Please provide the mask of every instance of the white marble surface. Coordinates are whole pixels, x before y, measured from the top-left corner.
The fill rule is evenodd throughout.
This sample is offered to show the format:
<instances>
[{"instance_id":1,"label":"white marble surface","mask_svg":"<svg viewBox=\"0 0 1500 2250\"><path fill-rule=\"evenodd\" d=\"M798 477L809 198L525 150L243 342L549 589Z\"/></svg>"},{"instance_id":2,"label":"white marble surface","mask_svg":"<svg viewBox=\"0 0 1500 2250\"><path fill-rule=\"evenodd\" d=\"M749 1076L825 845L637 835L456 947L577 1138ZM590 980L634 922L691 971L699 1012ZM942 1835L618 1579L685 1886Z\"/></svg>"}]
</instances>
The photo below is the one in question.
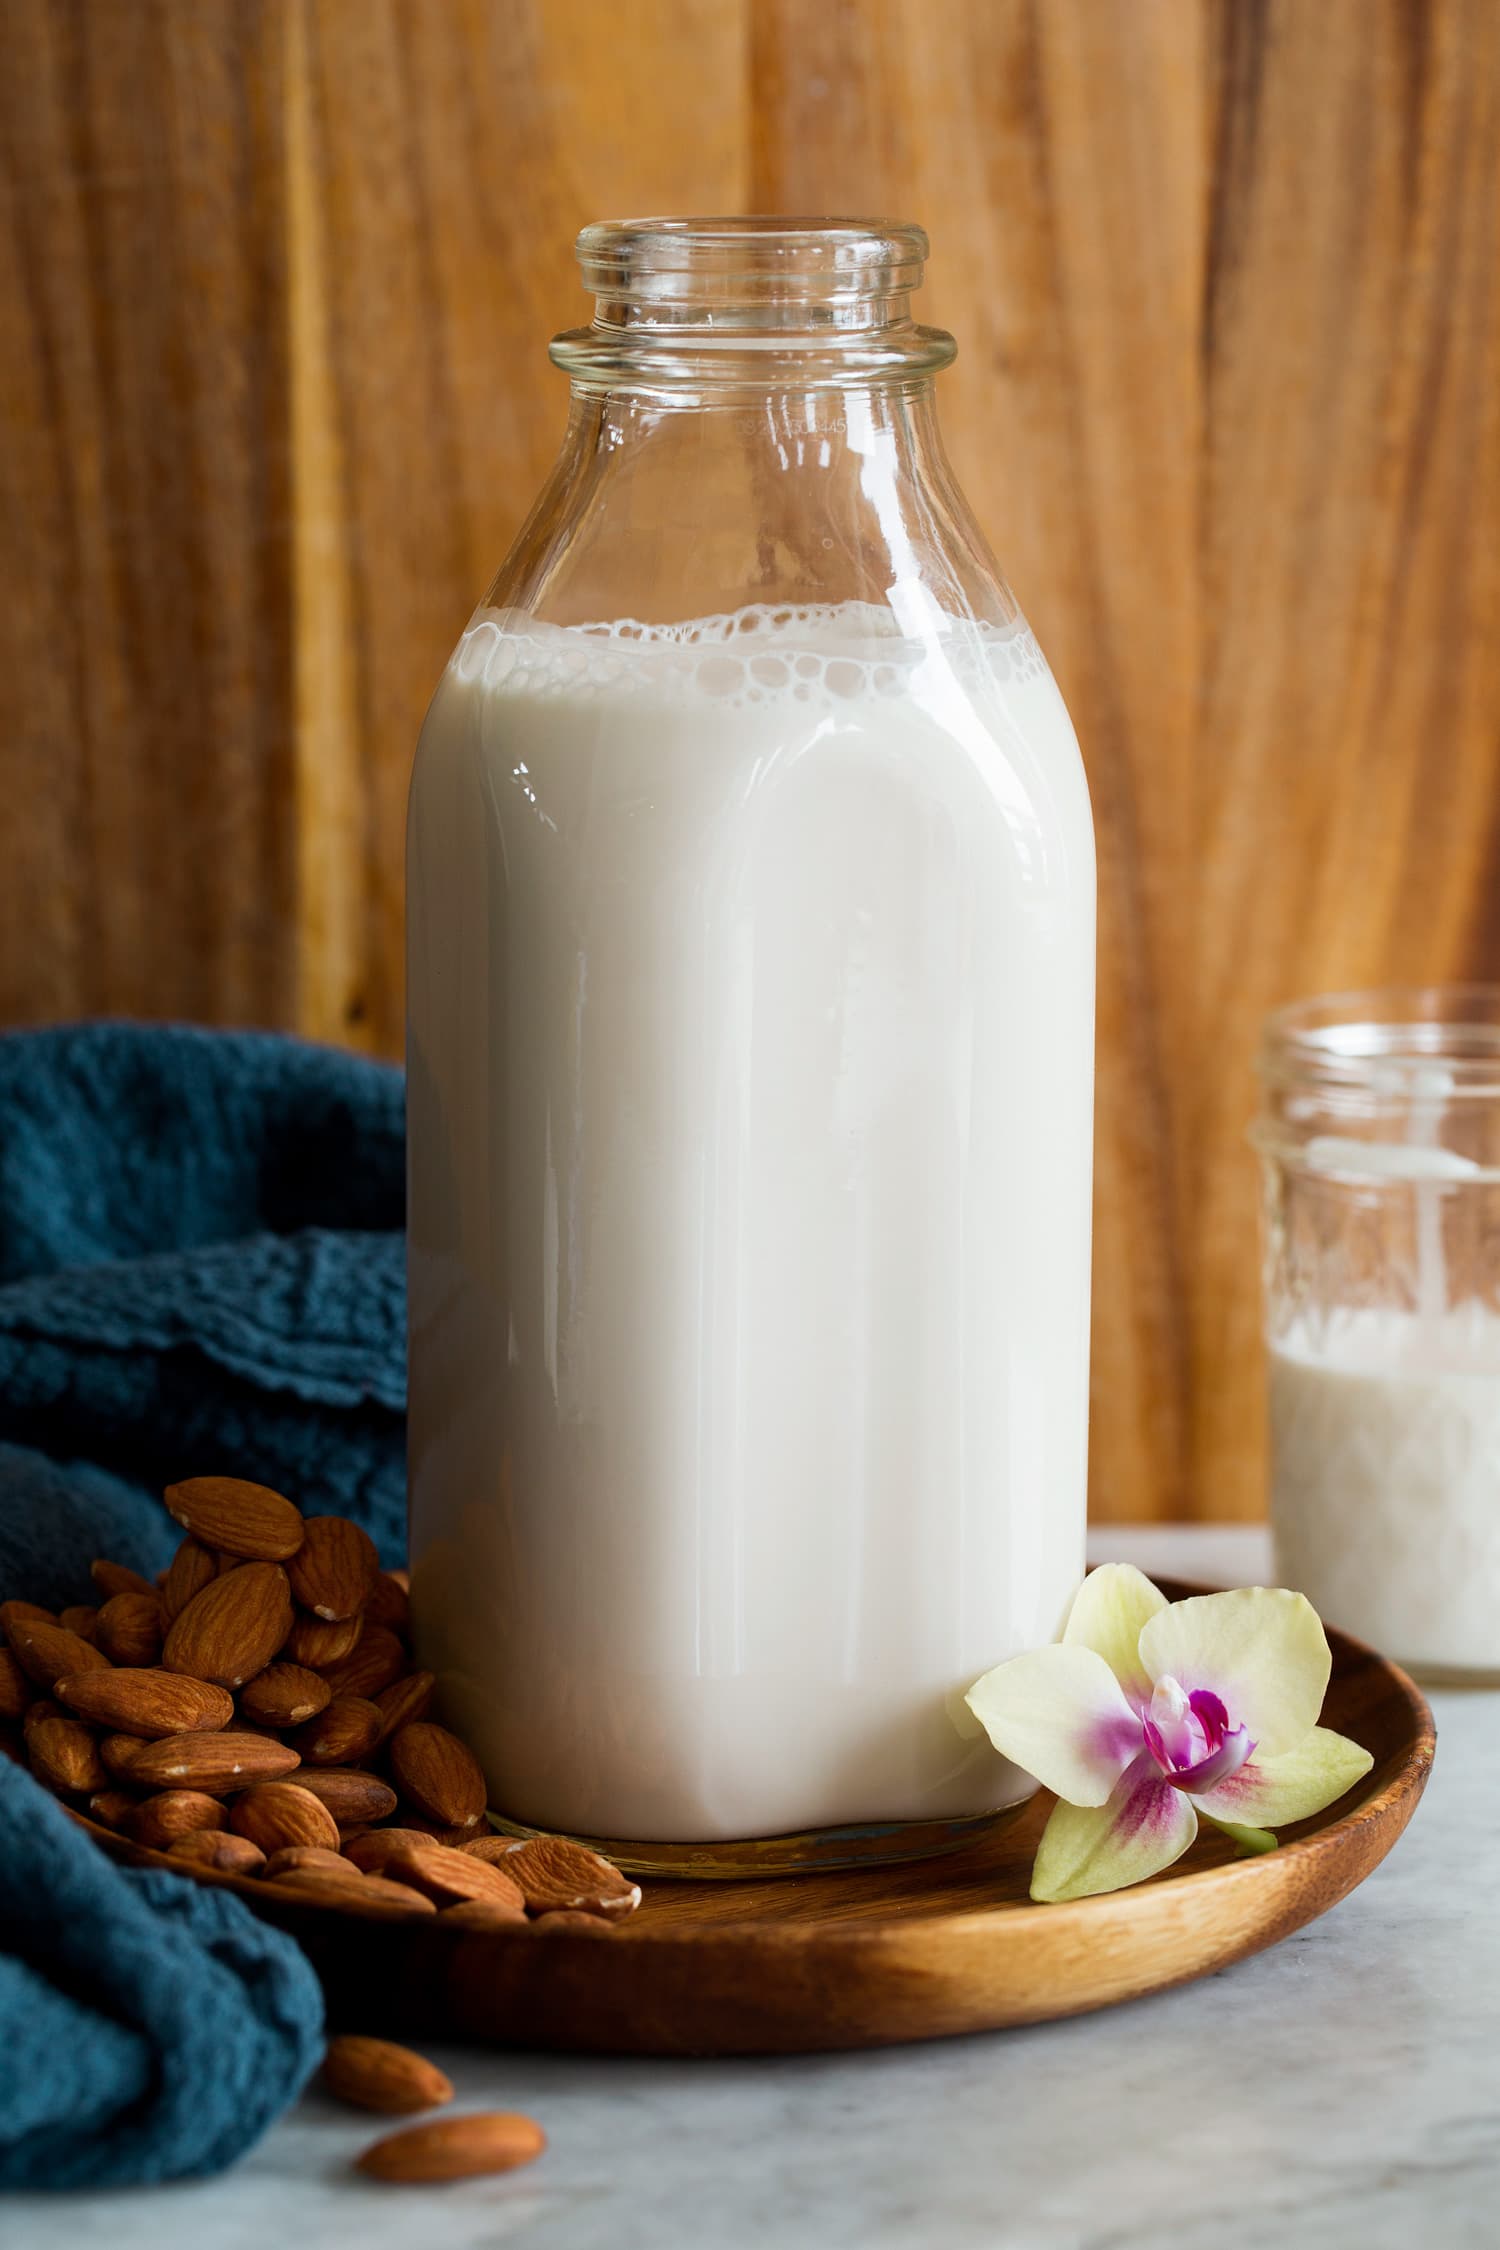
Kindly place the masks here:
<instances>
[{"instance_id":1,"label":"white marble surface","mask_svg":"<svg viewBox=\"0 0 1500 2250\"><path fill-rule=\"evenodd\" d=\"M132 2194L0 2200L0 2244L18 2250L256 2250L285 2241L331 2250L501 2250L1146 2250L1495 2250L1500 2234L1500 1694L1436 1696L1440 1744L1433 1780L1407 1837L1367 1884L1329 1915L1268 1953L1193 1987L1068 2024L860 2056L689 2065L443 2053L464 2105L521 2108L544 2123L552 2145L539 2165L510 2179L402 2192L365 2185L347 2169L373 2124L312 2096L230 2175L206 2184ZM1153 1570L1222 1581L1266 1575L1259 1533L1159 1531L1101 1536L1097 1547Z\"/></svg>"}]
</instances>

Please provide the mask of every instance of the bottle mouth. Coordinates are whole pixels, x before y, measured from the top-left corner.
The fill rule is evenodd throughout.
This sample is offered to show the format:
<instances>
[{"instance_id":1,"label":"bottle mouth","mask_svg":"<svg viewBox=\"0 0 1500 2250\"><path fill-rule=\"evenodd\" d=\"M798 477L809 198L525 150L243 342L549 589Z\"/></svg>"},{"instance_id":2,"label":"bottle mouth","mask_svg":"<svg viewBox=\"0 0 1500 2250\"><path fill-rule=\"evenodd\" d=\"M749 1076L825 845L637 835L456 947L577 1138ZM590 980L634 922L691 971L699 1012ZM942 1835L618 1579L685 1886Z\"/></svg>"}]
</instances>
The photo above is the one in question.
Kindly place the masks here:
<instances>
[{"instance_id":1,"label":"bottle mouth","mask_svg":"<svg viewBox=\"0 0 1500 2250\"><path fill-rule=\"evenodd\" d=\"M1436 1072L1441 1074L1445 1099L1500 1096L1500 985L1466 985L1376 988L1319 996L1276 1009L1266 1021L1260 1056L1260 1075L1270 1087L1295 1092L1348 1094L1396 1104L1426 1097Z\"/></svg>"},{"instance_id":2,"label":"bottle mouth","mask_svg":"<svg viewBox=\"0 0 1500 2250\"><path fill-rule=\"evenodd\" d=\"M784 306L846 306L903 296L920 285L930 245L920 226L883 219L743 216L739 217L654 217L594 223L581 231L575 244L585 286L602 299L640 306L735 308L772 303Z\"/></svg>"}]
</instances>

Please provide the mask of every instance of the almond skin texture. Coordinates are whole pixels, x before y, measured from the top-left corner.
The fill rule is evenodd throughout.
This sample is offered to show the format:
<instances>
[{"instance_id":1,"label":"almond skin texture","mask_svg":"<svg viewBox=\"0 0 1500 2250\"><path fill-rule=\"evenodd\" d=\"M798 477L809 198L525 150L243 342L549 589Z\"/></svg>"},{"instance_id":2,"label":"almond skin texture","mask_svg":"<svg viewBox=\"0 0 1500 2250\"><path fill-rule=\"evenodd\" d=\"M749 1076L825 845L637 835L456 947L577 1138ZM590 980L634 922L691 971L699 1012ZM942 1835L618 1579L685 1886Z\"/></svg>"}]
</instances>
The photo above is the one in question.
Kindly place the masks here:
<instances>
[{"instance_id":1,"label":"almond skin texture","mask_svg":"<svg viewBox=\"0 0 1500 2250\"><path fill-rule=\"evenodd\" d=\"M178 1838L169 1848L168 1857L219 1872L256 1876L264 1866L266 1856L250 1840L229 1832L200 1830Z\"/></svg>"},{"instance_id":2,"label":"almond skin texture","mask_svg":"<svg viewBox=\"0 0 1500 2250\"><path fill-rule=\"evenodd\" d=\"M30 1697L30 1686L26 1675L12 1650L6 1647L0 1647L0 1720L14 1721L22 1717Z\"/></svg>"},{"instance_id":3,"label":"almond skin texture","mask_svg":"<svg viewBox=\"0 0 1500 2250\"><path fill-rule=\"evenodd\" d=\"M103 1790L109 1780L90 1729L78 1720L67 1716L46 1717L29 1729L26 1738L27 1753L34 1774L52 1791L66 1795L92 1794Z\"/></svg>"},{"instance_id":4,"label":"almond skin texture","mask_svg":"<svg viewBox=\"0 0 1500 2250\"><path fill-rule=\"evenodd\" d=\"M366 1626L352 1654L341 1663L325 1669L335 1697L350 1695L372 1699L399 1678L407 1670L407 1658L403 1643L386 1627Z\"/></svg>"},{"instance_id":5,"label":"almond skin texture","mask_svg":"<svg viewBox=\"0 0 1500 2250\"><path fill-rule=\"evenodd\" d=\"M382 1691L375 1700L381 1715L381 1728L377 1746L383 1745L398 1728L424 1720L430 1708L435 1686L434 1675L425 1671L414 1671Z\"/></svg>"},{"instance_id":6,"label":"almond skin texture","mask_svg":"<svg viewBox=\"0 0 1500 2250\"><path fill-rule=\"evenodd\" d=\"M290 1738L306 1765L357 1766L372 1751L380 1738L381 1714L374 1702L355 1696L338 1696L316 1717L295 1731Z\"/></svg>"},{"instance_id":7,"label":"almond skin texture","mask_svg":"<svg viewBox=\"0 0 1500 2250\"><path fill-rule=\"evenodd\" d=\"M379 1777L359 1769L302 1767L298 1773L298 1783L325 1805L341 1829L387 1818L396 1810L395 1791Z\"/></svg>"},{"instance_id":8,"label":"almond skin texture","mask_svg":"<svg viewBox=\"0 0 1500 2250\"><path fill-rule=\"evenodd\" d=\"M263 1873L265 1880L275 1880L287 1874L312 1870L342 1877L347 1882L364 1881L362 1877L340 1853L323 1846L281 1846L268 1856Z\"/></svg>"},{"instance_id":9,"label":"almond skin texture","mask_svg":"<svg viewBox=\"0 0 1500 2250\"><path fill-rule=\"evenodd\" d=\"M345 2034L330 2039L323 2067L325 2089L337 2099L361 2109L388 2114L408 2114L444 2105L453 2098L453 2084L437 2066L409 2048L377 2038Z\"/></svg>"},{"instance_id":10,"label":"almond skin texture","mask_svg":"<svg viewBox=\"0 0 1500 2250\"><path fill-rule=\"evenodd\" d=\"M457 1847L467 1855L481 1860L493 1866L503 1866L510 1856L520 1848L521 1839L509 1838L486 1831L483 1835L471 1838Z\"/></svg>"},{"instance_id":11,"label":"almond skin texture","mask_svg":"<svg viewBox=\"0 0 1500 2250\"><path fill-rule=\"evenodd\" d=\"M246 1683L239 1695L240 1715L258 1726L274 1729L300 1726L326 1708L333 1694L326 1680L313 1670L291 1662L275 1662Z\"/></svg>"},{"instance_id":12,"label":"almond skin texture","mask_svg":"<svg viewBox=\"0 0 1500 2250\"><path fill-rule=\"evenodd\" d=\"M105 1733L99 1743L101 1757L108 1773L117 1782L127 1781L135 1757L145 1745L142 1739L121 1732Z\"/></svg>"},{"instance_id":13,"label":"almond skin texture","mask_svg":"<svg viewBox=\"0 0 1500 2250\"><path fill-rule=\"evenodd\" d=\"M488 1797L483 1773L471 1751L449 1731L430 1722L417 1722L396 1730L389 1743L389 1766L398 1789L421 1813L443 1826L460 1827L482 1816Z\"/></svg>"},{"instance_id":14,"label":"almond skin texture","mask_svg":"<svg viewBox=\"0 0 1500 2250\"><path fill-rule=\"evenodd\" d=\"M357 2159L357 2168L370 2177L392 2184L424 2184L504 2173L534 2161L546 2148L546 2136L535 2121L515 2113L482 2113L432 2121L406 2128L375 2143Z\"/></svg>"},{"instance_id":15,"label":"almond skin texture","mask_svg":"<svg viewBox=\"0 0 1500 2250\"><path fill-rule=\"evenodd\" d=\"M330 1668L345 1661L355 1650L363 1634L365 1621L362 1615L332 1623L315 1618L308 1613L298 1611L284 1651L284 1656L299 1665L314 1669Z\"/></svg>"},{"instance_id":16,"label":"almond skin texture","mask_svg":"<svg viewBox=\"0 0 1500 2250\"><path fill-rule=\"evenodd\" d=\"M547 1837L528 1840L507 1857L504 1869L523 1890L529 1911L536 1916L571 1910L618 1920L633 1912L640 1902L641 1890L607 1860L577 1844L559 1838Z\"/></svg>"},{"instance_id":17,"label":"almond skin texture","mask_svg":"<svg viewBox=\"0 0 1500 2250\"><path fill-rule=\"evenodd\" d=\"M343 1847L344 1856L365 1873L381 1873L387 1861L396 1854L429 1847L432 1840L420 1831L402 1827L373 1829L356 1839L346 1840Z\"/></svg>"},{"instance_id":18,"label":"almond skin texture","mask_svg":"<svg viewBox=\"0 0 1500 2250\"><path fill-rule=\"evenodd\" d=\"M6 1620L7 1637L18 1662L31 1681L49 1693L60 1678L92 1670L109 1671L109 1659L85 1639L60 1626L21 1616Z\"/></svg>"},{"instance_id":19,"label":"almond skin texture","mask_svg":"<svg viewBox=\"0 0 1500 2250\"><path fill-rule=\"evenodd\" d=\"M195 1596L217 1576L217 1563L214 1554L190 1537L181 1543L167 1572L161 1589L165 1616L169 1622L175 1619Z\"/></svg>"},{"instance_id":20,"label":"almond skin texture","mask_svg":"<svg viewBox=\"0 0 1500 2250\"><path fill-rule=\"evenodd\" d=\"M165 1851L180 1837L195 1832L221 1830L228 1824L225 1806L203 1793L189 1790L172 1790L158 1793L137 1805L129 1824L129 1830L135 1841L149 1848Z\"/></svg>"},{"instance_id":21,"label":"almond skin texture","mask_svg":"<svg viewBox=\"0 0 1500 2250\"><path fill-rule=\"evenodd\" d=\"M229 1815L232 1830L256 1843L267 1855L288 1846L319 1846L336 1855L338 1844L337 1824L328 1809L306 1790L290 1782L274 1781L252 1786L237 1797Z\"/></svg>"},{"instance_id":22,"label":"almond skin texture","mask_svg":"<svg viewBox=\"0 0 1500 2250\"><path fill-rule=\"evenodd\" d=\"M214 1731L226 1727L233 1715L233 1700L225 1690L213 1684L150 1668L119 1668L65 1676L56 1682L59 1698L85 1719L121 1734L156 1739L190 1731Z\"/></svg>"},{"instance_id":23,"label":"almond skin texture","mask_svg":"<svg viewBox=\"0 0 1500 2250\"><path fill-rule=\"evenodd\" d=\"M156 1594L157 1590L145 1576L123 1565L104 1559L97 1559L90 1565L90 1575L103 1603L124 1592Z\"/></svg>"},{"instance_id":24,"label":"almond skin texture","mask_svg":"<svg viewBox=\"0 0 1500 2250\"><path fill-rule=\"evenodd\" d=\"M293 1503L264 1486L231 1478L203 1477L168 1486L165 1497L168 1513L201 1545L247 1559L281 1562L296 1554L303 1541L303 1519Z\"/></svg>"},{"instance_id":25,"label":"almond skin texture","mask_svg":"<svg viewBox=\"0 0 1500 2250\"><path fill-rule=\"evenodd\" d=\"M384 1626L406 1639L410 1635L410 1599L407 1587L391 1572L380 1572L365 1603L364 1614L367 1622Z\"/></svg>"},{"instance_id":26,"label":"almond skin texture","mask_svg":"<svg viewBox=\"0 0 1500 2250\"><path fill-rule=\"evenodd\" d=\"M92 1644L96 1644L99 1610L95 1605L73 1605L63 1610L59 1616L59 1623L64 1629L74 1632Z\"/></svg>"},{"instance_id":27,"label":"almond skin texture","mask_svg":"<svg viewBox=\"0 0 1500 2250\"><path fill-rule=\"evenodd\" d=\"M277 1880L274 1889L279 1897L291 1897L343 1911L358 1910L371 1919L397 1920L414 1919L434 1914L433 1904L419 1893L377 1877L357 1877L352 1881L347 1877L308 1868L291 1872Z\"/></svg>"},{"instance_id":28,"label":"almond skin texture","mask_svg":"<svg viewBox=\"0 0 1500 2250\"><path fill-rule=\"evenodd\" d=\"M524 1914L526 1902L522 1891L506 1872L449 1847L434 1844L395 1852L385 1862L381 1871L388 1879L403 1882L429 1896L440 1909L478 1899Z\"/></svg>"},{"instance_id":29,"label":"almond skin texture","mask_svg":"<svg viewBox=\"0 0 1500 2250\"><path fill-rule=\"evenodd\" d=\"M155 1591L125 1591L111 1596L99 1611L95 1643L117 1667L153 1667L160 1662L165 1625L163 1598Z\"/></svg>"},{"instance_id":30,"label":"almond skin texture","mask_svg":"<svg viewBox=\"0 0 1500 2250\"><path fill-rule=\"evenodd\" d=\"M292 1625L292 1606L285 1573L274 1563L251 1561L205 1587L174 1620L166 1635L161 1661L168 1670L236 1689L267 1667L286 1639Z\"/></svg>"},{"instance_id":31,"label":"almond skin texture","mask_svg":"<svg viewBox=\"0 0 1500 2250\"><path fill-rule=\"evenodd\" d=\"M281 1778L299 1765L297 1753L279 1741L249 1732L185 1732L146 1744L131 1765L130 1780L133 1786L149 1789L191 1788L216 1796L235 1793L261 1782Z\"/></svg>"},{"instance_id":32,"label":"almond skin texture","mask_svg":"<svg viewBox=\"0 0 1500 2250\"><path fill-rule=\"evenodd\" d=\"M103 1826L117 1832L125 1832L137 1807L137 1800L124 1790L110 1789L94 1793L89 1800L88 1810L91 1818Z\"/></svg>"},{"instance_id":33,"label":"almond skin texture","mask_svg":"<svg viewBox=\"0 0 1500 2250\"><path fill-rule=\"evenodd\" d=\"M300 1607L324 1621L341 1621L362 1611L379 1575L378 1555L372 1540L361 1527L340 1516L317 1516L304 1520L302 1544L287 1568L293 1595Z\"/></svg>"}]
</instances>

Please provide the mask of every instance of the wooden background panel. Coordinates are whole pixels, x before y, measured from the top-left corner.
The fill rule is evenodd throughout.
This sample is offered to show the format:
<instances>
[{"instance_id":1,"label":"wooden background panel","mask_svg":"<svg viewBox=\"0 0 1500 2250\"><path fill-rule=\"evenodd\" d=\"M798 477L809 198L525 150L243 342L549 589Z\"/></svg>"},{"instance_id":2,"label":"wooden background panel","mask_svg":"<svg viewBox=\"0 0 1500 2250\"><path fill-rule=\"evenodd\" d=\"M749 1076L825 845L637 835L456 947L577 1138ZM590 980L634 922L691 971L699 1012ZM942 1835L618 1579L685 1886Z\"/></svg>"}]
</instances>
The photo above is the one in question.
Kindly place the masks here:
<instances>
[{"instance_id":1,"label":"wooden background panel","mask_svg":"<svg viewBox=\"0 0 1500 2250\"><path fill-rule=\"evenodd\" d=\"M1495 298L1500 14L1481 0L963 0L648 0L627 19L600 0L137 0L0 0L0 128L9 194L0 233L0 478L11 593L0 619L0 788L22 815L0 825L0 1016L13 1022L102 1010L284 1023L388 1053L399 1043L401 819L410 748L436 671L545 472L564 414L545 336L583 316L570 239L585 218L642 209L885 209L924 220L937 250L924 311L959 333L962 357L941 392L951 452L1076 712L1101 828L1101 1015L1094 1451L1098 1515L1258 1514L1262 1497L1249 1061L1263 1008L1295 992L1390 975L1498 974L1500 349Z\"/></svg>"}]
</instances>

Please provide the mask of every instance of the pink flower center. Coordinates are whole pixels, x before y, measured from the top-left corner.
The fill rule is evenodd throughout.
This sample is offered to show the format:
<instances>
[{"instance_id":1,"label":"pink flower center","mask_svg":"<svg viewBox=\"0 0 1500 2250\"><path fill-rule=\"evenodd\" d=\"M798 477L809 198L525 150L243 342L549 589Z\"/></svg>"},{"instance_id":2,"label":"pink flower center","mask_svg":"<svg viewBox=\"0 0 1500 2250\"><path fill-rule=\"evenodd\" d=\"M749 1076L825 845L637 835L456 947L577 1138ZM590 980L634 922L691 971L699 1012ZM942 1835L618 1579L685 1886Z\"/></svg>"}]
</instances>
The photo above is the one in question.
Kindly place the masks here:
<instances>
[{"instance_id":1,"label":"pink flower center","mask_svg":"<svg viewBox=\"0 0 1500 2250\"><path fill-rule=\"evenodd\" d=\"M1232 1727L1224 1702L1209 1689L1184 1690L1177 1680L1167 1677L1157 1683L1148 1709L1141 1715L1145 1741L1163 1776L1174 1786L1191 1793L1204 1793L1216 1787L1244 1766L1255 1748L1244 1725Z\"/></svg>"}]
</instances>

